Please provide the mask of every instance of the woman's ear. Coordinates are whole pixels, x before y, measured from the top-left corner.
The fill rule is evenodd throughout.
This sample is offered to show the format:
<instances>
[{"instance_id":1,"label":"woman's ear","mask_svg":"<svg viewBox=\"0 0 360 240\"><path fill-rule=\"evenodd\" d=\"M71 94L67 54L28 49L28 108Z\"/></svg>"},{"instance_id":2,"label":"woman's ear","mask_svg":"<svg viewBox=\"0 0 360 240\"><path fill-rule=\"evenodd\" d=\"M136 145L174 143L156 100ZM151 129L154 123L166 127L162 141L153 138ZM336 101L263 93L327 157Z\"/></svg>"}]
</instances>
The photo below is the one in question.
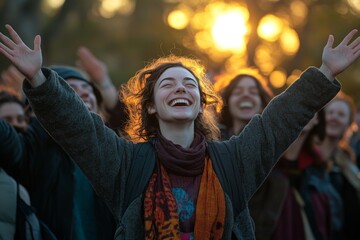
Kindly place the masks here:
<instances>
[{"instance_id":1,"label":"woman's ear","mask_svg":"<svg viewBox=\"0 0 360 240\"><path fill-rule=\"evenodd\" d=\"M156 112L156 110L153 104L151 104L147 106L147 110L149 114L155 114Z\"/></svg>"},{"instance_id":2,"label":"woman's ear","mask_svg":"<svg viewBox=\"0 0 360 240\"><path fill-rule=\"evenodd\" d=\"M199 112L199 113L203 113L203 106L201 106Z\"/></svg>"}]
</instances>

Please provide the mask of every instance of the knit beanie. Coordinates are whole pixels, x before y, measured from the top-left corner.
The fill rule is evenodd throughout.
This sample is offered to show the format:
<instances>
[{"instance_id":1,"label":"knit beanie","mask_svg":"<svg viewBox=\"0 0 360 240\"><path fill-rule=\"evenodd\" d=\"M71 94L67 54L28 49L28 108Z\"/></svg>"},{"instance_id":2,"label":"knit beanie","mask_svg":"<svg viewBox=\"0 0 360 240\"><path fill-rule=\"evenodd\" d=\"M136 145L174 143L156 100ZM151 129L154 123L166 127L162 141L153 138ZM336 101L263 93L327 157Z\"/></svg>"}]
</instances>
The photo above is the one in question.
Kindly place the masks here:
<instances>
[{"instance_id":1,"label":"knit beanie","mask_svg":"<svg viewBox=\"0 0 360 240\"><path fill-rule=\"evenodd\" d=\"M100 106L102 102L103 99L101 94L97 87L91 82L90 82L84 74L79 70L73 67L67 66L50 66L49 68L54 71L61 77L66 81L66 80L70 79L74 79L83 81L90 85L92 88L95 96L97 100L98 105Z\"/></svg>"}]
</instances>

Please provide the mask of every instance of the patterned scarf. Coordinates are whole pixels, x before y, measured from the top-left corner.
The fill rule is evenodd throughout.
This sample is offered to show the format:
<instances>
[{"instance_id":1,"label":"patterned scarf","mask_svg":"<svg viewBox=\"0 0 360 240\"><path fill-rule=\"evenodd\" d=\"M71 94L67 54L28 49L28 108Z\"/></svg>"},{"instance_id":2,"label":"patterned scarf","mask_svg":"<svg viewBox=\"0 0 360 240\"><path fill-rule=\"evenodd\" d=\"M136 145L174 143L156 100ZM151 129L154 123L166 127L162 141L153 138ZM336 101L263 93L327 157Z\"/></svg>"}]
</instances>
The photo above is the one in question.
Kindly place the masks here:
<instances>
[{"instance_id":1,"label":"patterned scarf","mask_svg":"<svg viewBox=\"0 0 360 240\"><path fill-rule=\"evenodd\" d=\"M221 239L223 231L225 215L225 204L224 193L217 177L213 169L211 160L207 157L205 158L206 149L204 136L200 134L195 134L194 141L189 149L185 149L167 140L158 133L158 140L155 144L158 155L158 162L157 167L150 180L145 194L144 205L145 233L146 239L180 239L180 228L176 200L171 190L171 183L167 171L178 173L187 176L194 176L202 174L196 207L196 219L194 229L194 235L195 239Z\"/></svg>"}]
</instances>

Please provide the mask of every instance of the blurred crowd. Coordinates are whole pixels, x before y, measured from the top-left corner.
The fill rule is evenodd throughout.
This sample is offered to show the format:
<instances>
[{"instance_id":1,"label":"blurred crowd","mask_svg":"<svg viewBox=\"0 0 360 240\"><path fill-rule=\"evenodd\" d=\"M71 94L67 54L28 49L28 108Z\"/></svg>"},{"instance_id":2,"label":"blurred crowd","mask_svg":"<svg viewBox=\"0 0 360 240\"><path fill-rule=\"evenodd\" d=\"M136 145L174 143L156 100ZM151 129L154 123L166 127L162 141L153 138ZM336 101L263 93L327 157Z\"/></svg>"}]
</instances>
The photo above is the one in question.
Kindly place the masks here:
<instances>
[{"instance_id":1,"label":"blurred crowd","mask_svg":"<svg viewBox=\"0 0 360 240\"><path fill-rule=\"evenodd\" d=\"M341 91L336 97L311 120L294 143L288 148L270 174L252 198L250 205L250 211L254 221L257 239L325 239L358 239L357 221L360 217L360 105L356 105L353 99ZM15 67L11 66L1 72L0 98L0 239L27 239L19 234L19 201L33 212L33 219L22 224L26 234L30 233L33 239L114 239L116 223L107 207L94 191L88 180L80 169L48 134L37 120L22 91L23 77ZM99 114L107 125L119 135L126 137L125 129L128 115L118 94L118 90L110 78L106 65L85 47L80 47L77 53L78 58L73 66L57 65L49 66L73 88L89 110ZM260 114L274 96L266 78L253 68L247 68L231 74L227 73L213 77L215 89L223 99L224 106L217 116L222 139L225 140L241 133L256 114ZM277 123L286 125L287 121Z\"/></svg>"}]
</instances>

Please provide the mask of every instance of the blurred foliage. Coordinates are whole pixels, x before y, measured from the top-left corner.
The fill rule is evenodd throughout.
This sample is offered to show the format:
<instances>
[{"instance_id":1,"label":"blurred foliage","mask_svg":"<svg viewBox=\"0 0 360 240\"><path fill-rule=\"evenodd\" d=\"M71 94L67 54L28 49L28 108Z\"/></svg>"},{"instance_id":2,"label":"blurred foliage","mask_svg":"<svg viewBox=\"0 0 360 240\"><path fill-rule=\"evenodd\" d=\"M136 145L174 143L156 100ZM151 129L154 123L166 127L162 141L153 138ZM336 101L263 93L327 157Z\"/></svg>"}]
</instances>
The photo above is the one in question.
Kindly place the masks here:
<instances>
[{"instance_id":1,"label":"blurred foliage","mask_svg":"<svg viewBox=\"0 0 360 240\"><path fill-rule=\"evenodd\" d=\"M143 0L135 2L135 9L131 14L125 15L117 14L110 18L102 18L98 10L101 4L100 0L65 0L62 6L55 11L45 11L42 6L46 0L0 0L0 31L4 32L4 24L9 23L17 30L27 44L32 46L35 34L41 34L43 38L44 65L61 64L74 65L76 60L76 51L81 46L86 46L99 58L107 64L112 78L116 85L123 83L150 60L171 53L191 56L200 58L209 69L215 73L221 71L223 62L214 62L203 53L195 48L188 48L183 46L184 37L192 38L191 31L171 29L165 22L165 13L179 4L186 4L193 9L199 9L212 1L198 0L187 1L167 0ZM281 66L289 75L294 68L303 70L310 65L319 66L321 62L321 54L329 34L335 34L335 44L353 28L360 28L360 13L353 11L349 7L348 0L305 0L309 10L306 22L300 26L295 26L300 39L300 49L296 55L286 59ZM247 4L250 14L250 22L256 25L261 17L269 13L277 14L292 2L291 0L250 0L238 2ZM354 97L355 101L360 101L360 61L358 61L340 76L345 92ZM253 65L254 50L259 41L254 30L247 48L248 52L249 65ZM5 68L10 64L0 55L0 70ZM279 92L285 88L275 90Z\"/></svg>"}]
</instances>

